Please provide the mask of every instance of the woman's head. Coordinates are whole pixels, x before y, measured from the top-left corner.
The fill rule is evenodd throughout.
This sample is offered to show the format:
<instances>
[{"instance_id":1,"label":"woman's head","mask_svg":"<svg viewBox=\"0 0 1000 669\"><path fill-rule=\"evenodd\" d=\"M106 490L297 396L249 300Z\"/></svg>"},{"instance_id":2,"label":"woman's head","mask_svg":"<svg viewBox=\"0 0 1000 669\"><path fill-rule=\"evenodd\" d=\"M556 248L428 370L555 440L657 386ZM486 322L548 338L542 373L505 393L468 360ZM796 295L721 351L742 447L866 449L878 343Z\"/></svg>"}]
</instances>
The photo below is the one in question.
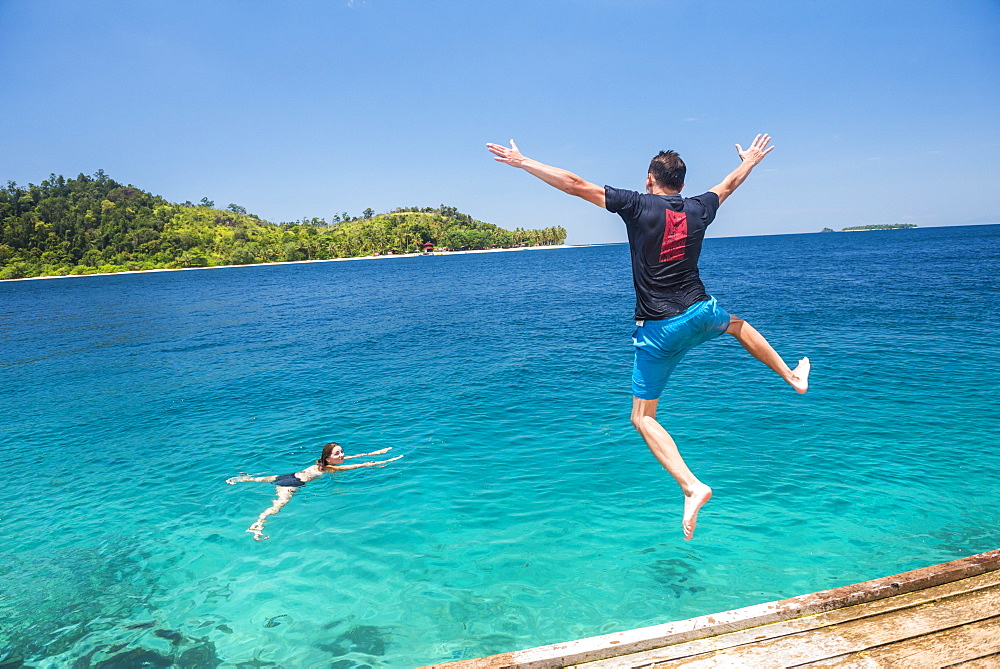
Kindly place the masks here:
<instances>
[{"instance_id":1,"label":"woman's head","mask_svg":"<svg viewBox=\"0 0 1000 669\"><path fill-rule=\"evenodd\" d=\"M342 448L337 442L331 442L324 445L321 457L316 461L316 465L322 469L328 466L342 464L344 461L344 453Z\"/></svg>"}]
</instances>

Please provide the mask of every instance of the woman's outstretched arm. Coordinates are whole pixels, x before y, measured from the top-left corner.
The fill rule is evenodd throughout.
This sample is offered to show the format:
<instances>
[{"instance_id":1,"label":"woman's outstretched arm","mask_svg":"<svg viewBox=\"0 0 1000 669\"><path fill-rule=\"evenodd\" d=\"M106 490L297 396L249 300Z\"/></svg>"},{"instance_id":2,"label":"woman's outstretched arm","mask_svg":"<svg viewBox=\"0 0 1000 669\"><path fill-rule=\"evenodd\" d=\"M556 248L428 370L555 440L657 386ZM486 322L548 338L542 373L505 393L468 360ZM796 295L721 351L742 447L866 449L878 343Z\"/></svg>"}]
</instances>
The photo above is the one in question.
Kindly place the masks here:
<instances>
[{"instance_id":1,"label":"woman's outstretched arm","mask_svg":"<svg viewBox=\"0 0 1000 669\"><path fill-rule=\"evenodd\" d=\"M351 455L345 455L344 457L345 461L347 459L361 457L377 455L383 454L387 452L392 449L392 447L388 447L383 449L368 453L359 454Z\"/></svg>"},{"instance_id":2,"label":"woman's outstretched arm","mask_svg":"<svg viewBox=\"0 0 1000 669\"><path fill-rule=\"evenodd\" d=\"M377 461L359 464L349 465L333 465L326 468L329 470L338 471L383 465L399 459L403 457L402 455L382 461Z\"/></svg>"}]
</instances>

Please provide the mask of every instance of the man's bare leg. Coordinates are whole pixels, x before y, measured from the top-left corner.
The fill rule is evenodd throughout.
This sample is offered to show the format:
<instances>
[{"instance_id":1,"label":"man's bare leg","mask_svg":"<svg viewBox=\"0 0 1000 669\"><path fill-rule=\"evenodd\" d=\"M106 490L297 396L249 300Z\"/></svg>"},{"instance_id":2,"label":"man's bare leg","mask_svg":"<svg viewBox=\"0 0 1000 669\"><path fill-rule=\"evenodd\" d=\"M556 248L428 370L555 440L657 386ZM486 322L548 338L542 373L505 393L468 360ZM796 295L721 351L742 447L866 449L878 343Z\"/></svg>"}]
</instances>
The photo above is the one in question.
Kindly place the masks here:
<instances>
[{"instance_id":1,"label":"man's bare leg","mask_svg":"<svg viewBox=\"0 0 1000 669\"><path fill-rule=\"evenodd\" d=\"M733 316L726 333L735 337L748 352L775 372L799 393L804 394L808 388L808 378L810 370L810 362L808 358L802 358L794 370L790 369L762 335L747 322L737 317Z\"/></svg>"},{"instance_id":2,"label":"man's bare leg","mask_svg":"<svg viewBox=\"0 0 1000 669\"><path fill-rule=\"evenodd\" d=\"M257 521L250 526L246 531L253 533L254 540L259 541L269 538L263 534L263 527L264 523L268 517L278 512L286 504L290 501L296 489L291 487L279 486L276 489L277 496L271 506L260 514Z\"/></svg>"},{"instance_id":3,"label":"man's bare leg","mask_svg":"<svg viewBox=\"0 0 1000 669\"><path fill-rule=\"evenodd\" d=\"M655 419L658 400L645 400L633 397L631 421L652 453L660 463L673 477L680 486L685 497L685 501L682 525L686 540L691 540L695 530L699 509L712 497L712 489L698 480L687 466L671 436Z\"/></svg>"}]
</instances>

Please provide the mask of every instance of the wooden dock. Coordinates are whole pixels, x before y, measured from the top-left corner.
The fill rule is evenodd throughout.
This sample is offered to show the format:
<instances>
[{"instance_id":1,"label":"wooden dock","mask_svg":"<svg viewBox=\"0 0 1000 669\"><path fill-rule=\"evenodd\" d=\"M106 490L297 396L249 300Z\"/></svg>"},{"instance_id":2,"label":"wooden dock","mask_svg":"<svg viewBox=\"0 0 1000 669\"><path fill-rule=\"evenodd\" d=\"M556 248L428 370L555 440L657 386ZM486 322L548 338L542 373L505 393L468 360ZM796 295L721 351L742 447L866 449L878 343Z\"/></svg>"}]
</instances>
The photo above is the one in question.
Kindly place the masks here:
<instances>
[{"instance_id":1,"label":"wooden dock","mask_svg":"<svg viewBox=\"0 0 1000 669\"><path fill-rule=\"evenodd\" d=\"M708 668L837 667L866 668L870 667L1000 669L1000 549L966 558L853 585L691 619L487 657L430 666L447 669L662 667Z\"/></svg>"}]
</instances>

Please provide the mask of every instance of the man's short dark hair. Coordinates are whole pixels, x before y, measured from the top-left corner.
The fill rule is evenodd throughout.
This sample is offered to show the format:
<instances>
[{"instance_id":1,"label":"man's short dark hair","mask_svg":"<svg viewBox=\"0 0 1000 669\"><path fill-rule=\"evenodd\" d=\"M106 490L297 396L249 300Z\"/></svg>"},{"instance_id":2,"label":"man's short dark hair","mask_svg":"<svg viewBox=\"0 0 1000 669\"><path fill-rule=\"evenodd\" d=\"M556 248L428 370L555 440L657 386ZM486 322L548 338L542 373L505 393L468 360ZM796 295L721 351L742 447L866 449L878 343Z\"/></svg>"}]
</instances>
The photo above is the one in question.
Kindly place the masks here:
<instances>
[{"instance_id":1,"label":"man's short dark hair","mask_svg":"<svg viewBox=\"0 0 1000 669\"><path fill-rule=\"evenodd\" d=\"M676 151L668 150L659 152L651 161L648 172L653 175L654 179L662 188L680 191L684 184L686 175L686 166Z\"/></svg>"}]
</instances>

